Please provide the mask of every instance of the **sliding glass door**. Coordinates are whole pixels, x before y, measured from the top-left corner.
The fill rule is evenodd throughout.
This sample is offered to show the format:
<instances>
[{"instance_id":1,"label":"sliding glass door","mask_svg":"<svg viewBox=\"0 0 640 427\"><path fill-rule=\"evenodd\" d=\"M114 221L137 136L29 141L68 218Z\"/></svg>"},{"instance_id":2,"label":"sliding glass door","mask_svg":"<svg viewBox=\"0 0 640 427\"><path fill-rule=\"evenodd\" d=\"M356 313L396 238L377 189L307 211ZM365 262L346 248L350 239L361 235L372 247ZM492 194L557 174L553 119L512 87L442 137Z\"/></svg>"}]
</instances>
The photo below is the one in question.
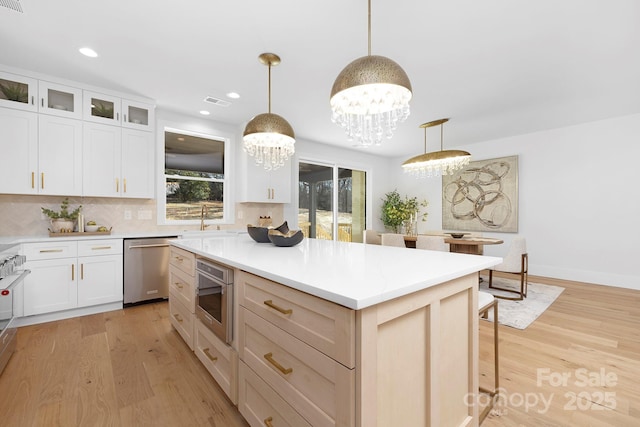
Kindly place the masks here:
<instances>
[{"instance_id":1,"label":"sliding glass door","mask_svg":"<svg viewBox=\"0 0 640 427\"><path fill-rule=\"evenodd\" d=\"M299 166L299 204L298 217L299 225L306 237L322 239L359 242L363 242L363 232L366 222L366 173L334 165L326 165L300 161Z\"/></svg>"}]
</instances>

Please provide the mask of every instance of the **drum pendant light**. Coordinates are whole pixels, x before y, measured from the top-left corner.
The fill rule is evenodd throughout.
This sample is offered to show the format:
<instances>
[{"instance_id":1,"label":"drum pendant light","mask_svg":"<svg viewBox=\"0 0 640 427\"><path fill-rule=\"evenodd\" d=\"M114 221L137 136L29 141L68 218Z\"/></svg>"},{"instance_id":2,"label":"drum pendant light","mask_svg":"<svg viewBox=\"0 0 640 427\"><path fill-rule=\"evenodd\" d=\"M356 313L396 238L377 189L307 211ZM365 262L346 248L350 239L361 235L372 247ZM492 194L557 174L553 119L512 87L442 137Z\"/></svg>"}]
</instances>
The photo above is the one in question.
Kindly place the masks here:
<instances>
[{"instance_id":1,"label":"drum pendant light","mask_svg":"<svg viewBox=\"0 0 640 427\"><path fill-rule=\"evenodd\" d=\"M412 174L419 178L453 174L457 170L462 168L470 162L471 157L470 153L460 150L443 150L443 125L450 119L446 118L425 123L419 126L424 129L424 147L425 153L411 158L402 164L404 171ZM431 152L427 153L426 142L426 131L428 127L439 126L440 126L440 151Z\"/></svg>"},{"instance_id":2,"label":"drum pendant light","mask_svg":"<svg viewBox=\"0 0 640 427\"><path fill-rule=\"evenodd\" d=\"M259 114L248 122L243 133L243 149L251 156L255 157L256 164L262 164L266 170L275 170L283 166L286 160L295 153L295 138L293 128L284 118L271 112L271 67L280 64L280 57L272 53L264 53L258 56L261 63L268 66L268 113Z\"/></svg>"},{"instance_id":3,"label":"drum pendant light","mask_svg":"<svg viewBox=\"0 0 640 427\"><path fill-rule=\"evenodd\" d=\"M343 127L349 140L355 140L357 146L381 145L383 137L391 138L398 124L406 120L410 112L409 102L412 97L412 88L408 77L404 70L394 60L381 56L371 55L371 0L368 0L368 55L357 59L346 66L338 76L335 81L331 92L330 101L332 112L332 121Z\"/></svg>"}]
</instances>

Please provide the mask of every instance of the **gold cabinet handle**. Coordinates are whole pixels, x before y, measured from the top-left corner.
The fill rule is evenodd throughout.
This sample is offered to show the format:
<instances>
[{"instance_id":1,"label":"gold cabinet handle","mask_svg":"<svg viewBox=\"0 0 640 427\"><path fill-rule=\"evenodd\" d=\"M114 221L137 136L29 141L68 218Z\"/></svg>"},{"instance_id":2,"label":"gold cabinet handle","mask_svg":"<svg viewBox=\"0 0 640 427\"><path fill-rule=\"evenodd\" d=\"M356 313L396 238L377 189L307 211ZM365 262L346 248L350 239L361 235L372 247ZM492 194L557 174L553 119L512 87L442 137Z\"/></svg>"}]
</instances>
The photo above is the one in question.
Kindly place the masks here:
<instances>
[{"instance_id":1,"label":"gold cabinet handle","mask_svg":"<svg viewBox=\"0 0 640 427\"><path fill-rule=\"evenodd\" d=\"M79 266L81 267L80 271L81 275L80 279L83 280L84 280L84 267L83 269L84 264L83 263Z\"/></svg>"},{"instance_id":2,"label":"gold cabinet handle","mask_svg":"<svg viewBox=\"0 0 640 427\"><path fill-rule=\"evenodd\" d=\"M63 252L63 250L61 249L51 249L47 250L41 250L38 252L43 253L52 253Z\"/></svg>"},{"instance_id":3,"label":"gold cabinet handle","mask_svg":"<svg viewBox=\"0 0 640 427\"><path fill-rule=\"evenodd\" d=\"M211 355L209 348L205 348L202 350L205 355L213 362L214 362L218 360L218 357L215 357Z\"/></svg>"},{"instance_id":4,"label":"gold cabinet handle","mask_svg":"<svg viewBox=\"0 0 640 427\"><path fill-rule=\"evenodd\" d=\"M119 190L119 178L114 179L116 180L116 191L118 194Z\"/></svg>"},{"instance_id":5,"label":"gold cabinet handle","mask_svg":"<svg viewBox=\"0 0 640 427\"><path fill-rule=\"evenodd\" d=\"M273 359L273 355L271 352L264 355L264 358L280 371L282 374L286 375L290 374L293 370L292 368L284 368L283 366Z\"/></svg>"},{"instance_id":6,"label":"gold cabinet handle","mask_svg":"<svg viewBox=\"0 0 640 427\"><path fill-rule=\"evenodd\" d=\"M123 192L126 193L127 191L127 183L126 179L127 178L123 179Z\"/></svg>"},{"instance_id":7,"label":"gold cabinet handle","mask_svg":"<svg viewBox=\"0 0 640 427\"><path fill-rule=\"evenodd\" d=\"M179 256L176 256L174 257L177 261L182 262L184 259L183 258Z\"/></svg>"},{"instance_id":8,"label":"gold cabinet handle","mask_svg":"<svg viewBox=\"0 0 640 427\"><path fill-rule=\"evenodd\" d=\"M41 175L41 188L44 189L44 172L42 172Z\"/></svg>"},{"instance_id":9,"label":"gold cabinet handle","mask_svg":"<svg viewBox=\"0 0 640 427\"><path fill-rule=\"evenodd\" d=\"M176 320L181 323L182 321L183 323L183 320L179 314L175 314L173 315Z\"/></svg>"},{"instance_id":10,"label":"gold cabinet handle","mask_svg":"<svg viewBox=\"0 0 640 427\"><path fill-rule=\"evenodd\" d=\"M111 246L95 246L90 249L92 250L108 250L112 248Z\"/></svg>"},{"instance_id":11,"label":"gold cabinet handle","mask_svg":"<svg viewBox=\"0 0 640 427\"><path fill-rule=\"evenodd\" d=\"M272 300L267 300L263 302L263 303L269 307L285 315L293 314L292 313L292 309L284 309L274 304Z\"/></svg>"},{"instance_id":12,"label":"gold cabinet handle","mask_svg":"<svg viewBox=\"0 0 640 427\"><path fill-rule=\"evenodd\" d=\"M71 266L71 279L72 281L75 280L75 266L73 263Z\"/></svg>"},{"instance_id":13,"label":"gold cabinet handle","mask_svg":"<svg viewBox=\"0 0 640 427\"><path fill-rule=\"evenodd\" d=\"M35 188L35 172L31 172L31 185L32 189Z\"/></svg>"},{"instance_id":14,"label":"gold cabinet handle","mask_svg":"<svg viewBox=\"0 0 640 427\"><path fill-rule=\"evenodd\" d=\"M273 427L272 420L273 422L273 417L269 417L263 420L266 427Z\"/></svg>"},{"instance_id":15,"label":"gold cabinet handle","mask_svg":"<svg viewBox=\"0 0 640 427\"><path fill-rule=\"evenodd\" d=\"M179 282L174 282L174 285L180 289L183 289L183 285Z\"/></svg>"}]
</instances>

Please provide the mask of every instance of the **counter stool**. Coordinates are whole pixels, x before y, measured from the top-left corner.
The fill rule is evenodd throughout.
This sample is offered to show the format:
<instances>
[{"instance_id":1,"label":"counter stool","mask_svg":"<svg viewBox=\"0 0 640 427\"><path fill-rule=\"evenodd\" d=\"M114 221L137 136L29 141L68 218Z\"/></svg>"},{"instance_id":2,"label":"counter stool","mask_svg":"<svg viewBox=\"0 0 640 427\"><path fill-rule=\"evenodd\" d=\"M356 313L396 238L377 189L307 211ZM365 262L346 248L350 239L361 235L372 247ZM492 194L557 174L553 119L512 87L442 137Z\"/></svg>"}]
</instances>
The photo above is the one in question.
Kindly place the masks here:
<instances>
[{"instance_id":1,"label":"counter stool","mask_svg":"<svg viewBox=\"0 0 640 427\"><path fill-rule=\"evenodd\" d=\"M478 293L478 301L479 315L487 319L489 310L493 308L494 340L494 388L491 390L480 387L480 392L488 394L492 398L489 405L483 409L479 417L480 424L485 419L493 407L494 401L493 397L499 393L499 358L498 315L498 301L491 293L480 291Z\"/></svg>"}]
</instances>

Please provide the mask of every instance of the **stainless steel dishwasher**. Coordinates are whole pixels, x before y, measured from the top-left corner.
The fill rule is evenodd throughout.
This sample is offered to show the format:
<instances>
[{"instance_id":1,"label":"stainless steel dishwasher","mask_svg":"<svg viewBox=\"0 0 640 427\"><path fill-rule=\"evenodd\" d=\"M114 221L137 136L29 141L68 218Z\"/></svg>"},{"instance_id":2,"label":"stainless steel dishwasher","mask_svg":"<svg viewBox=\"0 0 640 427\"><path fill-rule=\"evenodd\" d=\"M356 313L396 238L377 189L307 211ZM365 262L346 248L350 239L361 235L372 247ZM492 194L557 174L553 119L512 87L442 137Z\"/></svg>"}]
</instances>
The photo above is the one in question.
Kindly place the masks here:
<instances>
[{"instance_id":1,"label":"stainless steel dishwasher","mask_svg":"<svg viewBox=\"0 0 640 427\"><path fill-rule=\"evenodd\" d=\"M124 257L123 261L124 269L124 306L130 306L135 304L168 298L168 287L169 275L168 270L170 251L168 240L178 236L124 239Z\"/></svg>"}]
</instances>

